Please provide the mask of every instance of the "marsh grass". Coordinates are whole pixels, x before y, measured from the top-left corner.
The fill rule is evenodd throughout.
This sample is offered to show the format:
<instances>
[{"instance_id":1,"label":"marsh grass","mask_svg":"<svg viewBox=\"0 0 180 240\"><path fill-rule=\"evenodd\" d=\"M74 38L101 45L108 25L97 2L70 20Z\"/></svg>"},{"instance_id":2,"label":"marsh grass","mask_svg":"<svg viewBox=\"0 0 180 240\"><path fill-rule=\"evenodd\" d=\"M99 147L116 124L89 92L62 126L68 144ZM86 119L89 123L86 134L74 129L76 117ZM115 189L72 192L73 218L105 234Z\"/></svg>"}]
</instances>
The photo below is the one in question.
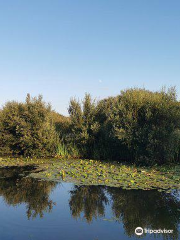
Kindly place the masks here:
<instances>
[{"instance_id":1,"label":"marsh grass","mask_svg":"<svg viewBox=\"0 0 180 240\"><path fill-rule=\"evenodd\" d=\"M66 144L58 144L57 149L57 151L56 156L59 157L69 157L69 154L67 149L65 145Z\"/></svg>"},{"instance_id":2,"label":"marsh grass","mask_svg":"<svg viewBox=\"0 0 180 240\"><path fill-rule=\"evenodd\" d=\"M75 145L76 144L72 144L72 143L67 145L63 143L59 143L61 144L58 144L57 148L56 157L67 158L76 158L80 157L80 155L79 151Z\"/></svg>"}]
</instances>

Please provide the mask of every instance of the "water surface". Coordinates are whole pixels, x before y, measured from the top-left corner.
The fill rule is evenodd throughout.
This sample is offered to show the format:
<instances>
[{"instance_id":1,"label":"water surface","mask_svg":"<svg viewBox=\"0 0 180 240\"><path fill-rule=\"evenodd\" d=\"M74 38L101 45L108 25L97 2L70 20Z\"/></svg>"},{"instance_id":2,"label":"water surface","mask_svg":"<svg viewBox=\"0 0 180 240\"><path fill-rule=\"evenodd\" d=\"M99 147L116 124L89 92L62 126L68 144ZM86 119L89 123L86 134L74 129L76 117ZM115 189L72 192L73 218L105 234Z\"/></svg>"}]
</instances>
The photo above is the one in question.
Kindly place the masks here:
<instances>
[{"instance_id":1,"label":"water surface","mask_svg":"<svg viewBox=\"0 0 180 240\"><path fill-rule=\"evenodd\" d=\"M179 239L180 209L180 199L177 191L170 193L159 192L156 190L151 191L133 190L124 190L120 188L116 188L103 186L78 186L71 183L59 183L47 181L42 181L27 177L29 173L35 169L32 167L17 167L0 169L0 240L107 240L136 239L137 237L134 232L136 227L155 229L172 229L174 234L143 234L140 239L154 239L156 236L159 239Z\"/></svg>"}]
</instances>

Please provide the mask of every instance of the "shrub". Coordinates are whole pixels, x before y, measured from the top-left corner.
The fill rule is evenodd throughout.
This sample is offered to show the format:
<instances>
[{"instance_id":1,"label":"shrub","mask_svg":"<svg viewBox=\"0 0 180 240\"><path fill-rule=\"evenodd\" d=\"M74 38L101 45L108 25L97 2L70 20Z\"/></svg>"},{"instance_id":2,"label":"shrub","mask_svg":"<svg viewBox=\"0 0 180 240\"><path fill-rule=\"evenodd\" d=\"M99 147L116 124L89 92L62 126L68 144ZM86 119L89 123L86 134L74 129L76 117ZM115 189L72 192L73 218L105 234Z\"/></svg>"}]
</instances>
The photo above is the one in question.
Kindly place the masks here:
<instances>
[{"instance_id":1,"label":"shrub","mask_svg":"<svg viewBox=\"0 0 180 240\"><path fill-rule=\"evenodd\" d=\"M96 120L96 105L95 101L93 101L90 95L91 94L86 94L82 104L78 101L75 99L71 99L70 104L68 111L69 111L70 117L71 122L70 127L71 130L70 137L79 150L80 154L85 157L90 157L93 155L94 147L96 136L100 126Z\"/></svg>"},{"instance_id":2,"label":"shrub","mask_svg":"<svg viewBox=\"0 0 180 240\"><path fill-rule=\"evenodd\" d=\"M32 156L43 157L55 155L58 142L58 137L56 132L53 123L51 115L51 105L44 103L41 95L37 98L31 98L28 93L25 103L14 102L16 101L6 103L1 112L0 117L0 151L1 155L5 155L10 154L15 155Z\"/></svg>"},{"instance_id":3,"label":"shrub","mask_svg":"<svg viewBox=\"0 0 180 240\"><path fill-rule=\"evenodd\" d=\"M51 112L51 118L52 116L53 123L55 126L56 130L59 134L60 138L63 139L67 137L65 136L69 133L70 123L70 118L68 117L66 117L54 111Z\"/></svg>"},{"instance_id":4,"label":"shrub","mask_svg":"<svg viewBox=\"0 0 180 240\"><path fill-rule=\"evenodd\" d=\"M163 90L159 92L152 92L142 89L130 89L125 91L122 91L118 98L117 102L112 110L112 114L110 118L114 127L114 132L117 138L127 146L133 157L135 162L144 162L145 164L162 163L169 161L177 160L179 148L179 132L178 132L180 125L180 103L177 101L175 89L169 89L167 92Z\"/></svg>"},{"instance_id":5,"label":"shrub","mask_svg":"<svg viewBox=\"0 0 180 240\"><path fill-rule=\"evenodd\" d=\"M163 90L158 92L153 92L142 89L129 89L121 92L121 94L116 97L112 97L100 101L96 103L91 99L90 95L86 94L83 102L81 103L74 99L71 100L69 109L71 124L71 137L84 155L90 158L95 158L119 160L124 161L124 160L138 163L149 164L161 164L170 161L175 161L179 160L180 139L180 104L177 100L175 89L172 88L167 91Z\"/></svg>"},{"instance_id":6,"label":"shrub","mask_svg":"<svg viewBox=\"0 0 180 240\"><path fill-rule=\"evenodd\" d=\"M127 147L123 142L122 140L118 139L115 133L114 126L115 126L114 119L114 111L118 101L118 97L112 97L105 99L98 102L97 106L96 115L96 122L97 120L100 127L96 138L96 142L95 144L96 148L94 150L94 154L101 159L117 160L126 161L130 159L131 158L131 154Z\"/></svg>"},{"instance_id":7,"label":"shrub","mask_svg":"<svg viewBox=\"0 0 180 240\"><path fill-rule=\"evenodd\" d=\"M154 92L136 88L123 91L118 96L105 99L98 102L92 99L87 93L81 103L75 99L71 99L69 107L69 117L65 117L51 110L51 106L43 101L42 96L36 98L32 98L28 94L25 102L19 103L14 101L6 103L0 113L0 155L8 155L6 154L18 155L44 157L50 156L73 157L81 157L99 159L127 161L146 164L160 164L172 161L178 161L180 154L180 104L177 99L175 89L163 90L158 92Z\"/></svg>"}]
</instances>

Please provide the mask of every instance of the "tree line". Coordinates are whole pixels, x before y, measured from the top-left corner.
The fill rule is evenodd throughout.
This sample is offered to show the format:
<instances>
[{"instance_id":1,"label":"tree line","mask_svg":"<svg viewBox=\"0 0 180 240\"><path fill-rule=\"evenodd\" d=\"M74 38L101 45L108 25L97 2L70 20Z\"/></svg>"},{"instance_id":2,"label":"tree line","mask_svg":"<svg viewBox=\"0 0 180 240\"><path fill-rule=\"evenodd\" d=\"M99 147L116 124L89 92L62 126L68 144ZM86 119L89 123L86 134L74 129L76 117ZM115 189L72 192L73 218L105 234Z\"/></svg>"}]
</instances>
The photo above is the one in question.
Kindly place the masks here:
<instances>
[{"instance_id":1,"label":"tree line","mask_svg":"<svg viewBox=\"0 0 180 240\"><path fill-rule=\"evenodd\" d=\"M68 111L70 117L65 117L53 111L51 105L44 102L42 96L32 98L28 93L25 102L18 102L14 101L8 102L4 105L0 112L0 154L3 155L15 156L20 155L28 157L63 157L84 158L125 161L133 163L150 165L155 164L161 164L171 162L179 162L180 152L180 103L177 98L176 90L173 88L154 92L143 89L133 88L122 91L118 96L108 98L98 101L94 100L89 94L85 94L84 100L79 101L73 97L70 101Z\"/></svg>"}]
</instances>

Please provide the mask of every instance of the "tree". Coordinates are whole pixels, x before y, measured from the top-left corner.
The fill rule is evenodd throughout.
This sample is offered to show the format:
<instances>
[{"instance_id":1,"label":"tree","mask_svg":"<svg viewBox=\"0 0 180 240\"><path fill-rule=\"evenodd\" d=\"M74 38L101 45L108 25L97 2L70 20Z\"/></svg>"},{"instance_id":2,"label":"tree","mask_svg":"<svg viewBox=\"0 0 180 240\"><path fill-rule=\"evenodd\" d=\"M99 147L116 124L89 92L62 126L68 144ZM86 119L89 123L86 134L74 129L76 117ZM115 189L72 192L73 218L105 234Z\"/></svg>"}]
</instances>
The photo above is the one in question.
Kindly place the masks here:
<instances>
[{"instance_id":1,"label":"tree","mask_svg":"<svg viewBox=\"0 0 180 240\"><path fill-rule=\"evenodd\" d=\"M0 148L1 154L8 154L28 156L33 156L42 157L55 155L58 142L58 138L51 116L51 106L43 101L42 96L31 98L29 94L28 94L25 102L23 103L16 102L14 101L6 103L2 110L0 117L1 118L0 125Z\"/></svg>"},{"instance_id":2,"label":"tree","mask_svg":"<svg viewBox=\"0 0 180 240\"><path fill-rule=\"evenodd\" d=\"M176 160L179 152L179 142L180 136L179 132L180 126L180 103L177 101L175 89L169 89L167 92L163 90L159 92L153 92L142 89L130 89L122 92L118 97L118 102L112 110L111 120L113 124L116 137L126 145L132 154L135 161L138 162L142 162L151 164L158 163L164 163L168 161Z\"/></svg>"},{"instance_id":3,"label":"tree","mask_svg":"<svg viewBox=\"0 0 180 240\"><path fill-rule=\"evenodd\" d=\"M72 138L79 149L83 156L87 157L91 157L93 153L96 136L97 133L99 129L99 125L97 121L96 120L96 105L95 101L93 101L90 95L91 94L86 94L83 101L82 102L82 106L80 102L75 99L71 99L69 108L68 110L70 115L71 125L71 134L72 132L71 138Z\"/></svg>"}]
</instances>

